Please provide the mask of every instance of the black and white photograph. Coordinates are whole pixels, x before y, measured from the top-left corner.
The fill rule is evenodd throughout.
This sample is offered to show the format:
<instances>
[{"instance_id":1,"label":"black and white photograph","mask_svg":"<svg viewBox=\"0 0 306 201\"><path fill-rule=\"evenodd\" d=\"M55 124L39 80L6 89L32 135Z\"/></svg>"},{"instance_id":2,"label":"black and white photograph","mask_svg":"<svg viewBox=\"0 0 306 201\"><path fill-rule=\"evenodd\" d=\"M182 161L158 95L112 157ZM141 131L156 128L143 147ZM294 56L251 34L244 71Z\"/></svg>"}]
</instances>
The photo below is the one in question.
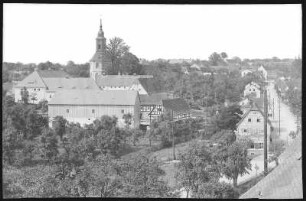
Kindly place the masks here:
<instances>
[{"instance_id":1,"label":"black and white photograph","mask_svg":"<svg viewBox=\"0 0 306 201\"><path fill-rule=\"evenodd\" d=\"M302 4L58 4L36 3L3 3L2 107L2 197L8 199L15 198L187 198L210 199L303 199L302 161Z\"/></svg>"}]
</instances>

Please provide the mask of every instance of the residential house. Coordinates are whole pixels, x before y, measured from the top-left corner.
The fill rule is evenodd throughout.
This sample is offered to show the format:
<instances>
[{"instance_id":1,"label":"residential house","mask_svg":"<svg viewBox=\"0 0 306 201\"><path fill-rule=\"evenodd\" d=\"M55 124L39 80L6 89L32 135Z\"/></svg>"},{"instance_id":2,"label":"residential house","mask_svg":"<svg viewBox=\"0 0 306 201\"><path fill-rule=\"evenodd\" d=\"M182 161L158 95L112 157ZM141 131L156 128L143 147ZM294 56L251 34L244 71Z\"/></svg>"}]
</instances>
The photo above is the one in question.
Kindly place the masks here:
<instances>
[{"instance_id":1,"label":"residential house","mask_svg":"<svg viewBox=\"0 0 306 201\"><path fill-rule=\"evenodd\" d=\"M144 95L146 94L139 95L140 97L141 111L140 120L140 124L143 126L149 126L153 120L155 120L163 113L163 109L162 100L169 99L173 98L174 97L168 94L170 93L154 93L156 94L148 95Z\"/></svg>"},{"instance_id":2,"label":"residential house","mask_svg":"<svg viewBox=\"0 0 306 201\"><path fill-rule=\"evenodd\" d=\"M46 70L42 71L40 70L36 70L33 72L21 81L16 84L13 89L15 97L15 102L17 102L21 101L21 89L22 91L25 87L29 93L30 102L34 103L38 103L39 101L48 99L49 96L48 91L48 87L45 82L46 79L55 78L67 78L70 76L69 75L62 71L56 71Z\"/></svg>"},{"instance_id":3,"label":"residential house","mask_svg":"<svg viewBox=\"0 0 306 201\"><path fill-rule=\"evenodd\" d=\"M260 87L257 83L253 82L250 83L245 86L244 95L244 97L248 96L252 95L250 96L255 96L255 98L260 98L260 96L261 92Z\"/></svg>"},{"instance_id":4,"label":"residential house","mask_svg":"<svg viewBox=\"0 0 306 201\"><path fill-rule=\"evenodd\" d=\"M201 69L200 65L196 64L194 64L189 67L192 69L197 70L201 70Z\"/></svg>"},{"instance_id":5,"label":"residential house","mask_svg":"<svg viewBox=\"0 0 306 201\"><path fill-rule=\"evenodd\" d=\"M258 69L258 70L263 76L266 81L267 79L267 77L268 75L266 70L263 66L262 64Z\"/></svg>"},{"instance_id":6,"label":"residential house","mask_svg":"<svg viewBox=\"0 0 306 201\"><path fill-rule=\"evenodd\" d=\"M256 103L253 103L252 107L243 115L241 120L237 123L237 130L235 131L237 138L237 140L248 138L252 141L252 145L248 148L248 154L253 155L257 155L262 153L264 148L264 114L262 110L260 109ZM273 130L273 128L271 123L268 119L267 124L267 137L268 147L270 146L269 145L272 141L271 134Z\"/></svg>"},{"instance_id":7,"label":"residential house","mask_svg":"<svg viewBox=\"0 0 306 201\"><path fill-rule=\"evenodd\" d=\"M190 118L191 116L191 112L190 108L188 104L184 99L178 98L173 98L175 99L170 99L162 100L163 110L165 113L170 112L174 121L184 119Z\"/></svg>"},{"instance_id":8,"label":"residential house","mask_svg":"<svg viewBox=\"0 0 306 201\"><path fill-rule=\"evenodd\" d=\"M82 125L93 123L94 120L104 115L113 116L118 117L118 126L121 127L125 126L123 115L130 113L132 116L132 122L131 126L135 128L139 128L140 116L140 101L139 96L137 91L131 90L107 90L103 91L98 89L84 89L80 90L62 90L57 92L52 99L48 104L48 115L50 119L50 127L56 116L62 116L70 122L80 123Z\"/></svg>"},{"instance_id":9,"label":"residential house","mask_svg":"<svg viewBox=\"0 0 306 201\"><path fill-rule=\"evenodd\" d=\"M248 69L243 69L245 70L241 70L241 77L243 77L247 75L248 74L254 73L252 71Z\"/></svg>"}]
</instances>

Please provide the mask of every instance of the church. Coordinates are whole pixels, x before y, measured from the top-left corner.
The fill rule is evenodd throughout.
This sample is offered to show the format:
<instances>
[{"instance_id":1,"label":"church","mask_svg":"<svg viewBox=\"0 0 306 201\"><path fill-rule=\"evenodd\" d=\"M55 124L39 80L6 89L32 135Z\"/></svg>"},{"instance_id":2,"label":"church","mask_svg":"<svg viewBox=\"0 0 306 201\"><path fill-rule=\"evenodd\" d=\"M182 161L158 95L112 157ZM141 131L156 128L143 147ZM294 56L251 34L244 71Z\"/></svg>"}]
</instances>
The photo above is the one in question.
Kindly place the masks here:
<instances>
[{"instance_id":1,"label":"church","mask_svg":"<svg viewBox=\"0 0 306 201\"><path fill-rule=\"evenodd\" d=\"M30 93L30 99L33 100L32 104L36 104L43 100L48 101L48 109L49 125L51 126L56 116L62 116L71 122L79 123L83 125L92 123L96 119L103 115L114 116L118 117L118 126L123 128L124 124L123 115L129 113L132 115L133 123L134 128L142 127L147 129L151 120L155 119L172 104L171 101L165 102L165 100L169 100L174 98L172 93L159 90L154 81L152 75L108 75L108 70L112 67L112 63L106 51L106 39L102 27L102 22L100 19L100 27L95 42L95 52L89 63L89 78L83 78L80 77L74 78L62 71L54 71L50 70L44 71L36 70L31 74L15 86L15 102L21 102L21 91L27 89ZM187 105L183 112L180 107L178 111L171 109L173 112L185 117L190 115ZM181 99L173 102L175 104L180 101L185 101Z\"/></svg>"}]
</instances>

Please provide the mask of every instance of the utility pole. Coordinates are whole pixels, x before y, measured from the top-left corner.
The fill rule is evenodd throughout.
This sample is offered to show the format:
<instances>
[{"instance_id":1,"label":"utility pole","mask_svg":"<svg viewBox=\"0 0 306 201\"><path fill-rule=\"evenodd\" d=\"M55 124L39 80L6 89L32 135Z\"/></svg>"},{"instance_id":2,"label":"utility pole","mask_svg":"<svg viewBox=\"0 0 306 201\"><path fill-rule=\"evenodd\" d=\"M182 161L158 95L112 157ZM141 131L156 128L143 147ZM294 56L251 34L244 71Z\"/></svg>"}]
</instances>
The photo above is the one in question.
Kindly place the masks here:
<instances>
[{"instance_id":1,"label":"utility pole","mask_svg":"<svg viewBox=\"0 0 306 201\"><path fill-rule=\"evenodd\" d=\"M278 97L279 99L279 105L278 103L279 107L279 130L278 128L279 132L279 138L280 136L280 96Z\"/></svg>"},{"instance_id":2,"label":"utility pole","mask_svg":"<svg viewBox=\"0 0 306 201\"><path fill-rule=\"evenodd\" d=\"M176 160L175 151L175 144L174 131L174 127L173 129L174 125L173 125L175 122L173 120L173 110L171 110L172 112L172 133L173 138L172 142L173 152L173 160Z\"/></svg>"},{"instance_id":3,"label":"utility pole","mask_svg":"<svg viewBox=\"0 0 306 201\"><path fill-rule=\"evenodd\" d=\"M267 151L267 105L268 107L267 102L267 90L265 86L264 93L264 175L266 176L268 174Z\"/></svg>"}]
</instances>

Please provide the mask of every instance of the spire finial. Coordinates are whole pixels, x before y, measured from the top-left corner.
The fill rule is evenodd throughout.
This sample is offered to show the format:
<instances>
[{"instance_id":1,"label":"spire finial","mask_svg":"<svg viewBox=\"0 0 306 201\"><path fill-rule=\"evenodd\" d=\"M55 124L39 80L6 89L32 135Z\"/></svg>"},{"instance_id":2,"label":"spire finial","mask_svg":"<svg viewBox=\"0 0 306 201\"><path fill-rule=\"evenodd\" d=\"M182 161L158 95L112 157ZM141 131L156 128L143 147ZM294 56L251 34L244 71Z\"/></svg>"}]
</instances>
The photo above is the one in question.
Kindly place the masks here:
<instances>
[{"instance_id":1,"label":"spire finial","mask_svg":"<svg viewBox=\"0 0 306 201\"><path fill-rule=\"evenodd\" d=\"M102 30L102 19L100 17L100 30Z\"/></svg>"}]
</instances>

